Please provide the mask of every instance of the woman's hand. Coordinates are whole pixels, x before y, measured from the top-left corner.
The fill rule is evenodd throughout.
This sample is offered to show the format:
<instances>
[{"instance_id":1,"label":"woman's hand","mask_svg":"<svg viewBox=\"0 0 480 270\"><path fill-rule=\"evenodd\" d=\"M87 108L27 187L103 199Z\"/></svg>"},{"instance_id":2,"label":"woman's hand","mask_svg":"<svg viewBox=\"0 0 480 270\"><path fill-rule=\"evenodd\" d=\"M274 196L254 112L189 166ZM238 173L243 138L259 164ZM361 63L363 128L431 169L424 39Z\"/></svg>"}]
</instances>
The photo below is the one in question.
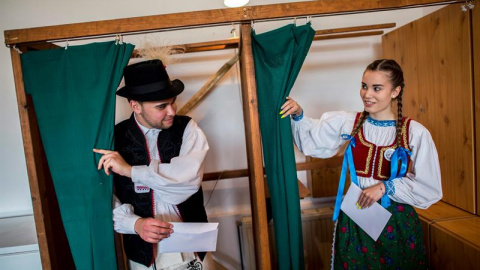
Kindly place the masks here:
<instances>
[{"instance_id":1,"label":"woman's hand","mask_svg":"<svg viewBox=\"0 0 480 270\"><path fill-rule=\"evenodd\" d=\"M363 190L357 202L357 204L360 209L364 208L369 207L374 203L376 202L384 195L385 191L385 186L383 182L381 182L378 184L370 187Z\"/></svg>"},{"instance_id":2,"label":"woman's hand","mask_svg":"<svg viewBox=\"0 0 480 270\"><path fill-rule=\"evenodd\" d=\"M289 97L286 98L287 101L281 106L281 110L280 113L282 115L281 118L288 117L286 116L293 115L301 115L303 111L303 110L297 102Z\"/></svg>"}]
</instances>

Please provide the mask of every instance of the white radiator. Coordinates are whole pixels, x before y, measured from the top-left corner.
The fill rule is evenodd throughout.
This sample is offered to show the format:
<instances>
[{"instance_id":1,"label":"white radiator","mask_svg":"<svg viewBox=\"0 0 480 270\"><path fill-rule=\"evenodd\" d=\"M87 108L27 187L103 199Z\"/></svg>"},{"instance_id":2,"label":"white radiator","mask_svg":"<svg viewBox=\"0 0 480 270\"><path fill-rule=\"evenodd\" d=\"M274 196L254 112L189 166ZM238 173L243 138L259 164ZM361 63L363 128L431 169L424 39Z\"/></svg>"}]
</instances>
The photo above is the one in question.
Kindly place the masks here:
<instances>
[{"instance_id":1,"label":"white radiator","mask_svg":"<svg viewBox=\"0 0 480 270\"><path fill-rule=\"evenodd\" d=\"M332 220L333 207L329 206L320 208L304 210L302 212L302 221L303 239L305 258L305 269L312 269L317 270L330 268L330 263L334 224ZM252 270L256 269L255 264L255 257L252 222L251 217L243 217L239 227L239 231L241 247L243 269L248 270ZM277 269L277 263L275 253L275 247L273 235L273 224L269 224L269 233L272 269Z\"/></svg>"}]
</instances>

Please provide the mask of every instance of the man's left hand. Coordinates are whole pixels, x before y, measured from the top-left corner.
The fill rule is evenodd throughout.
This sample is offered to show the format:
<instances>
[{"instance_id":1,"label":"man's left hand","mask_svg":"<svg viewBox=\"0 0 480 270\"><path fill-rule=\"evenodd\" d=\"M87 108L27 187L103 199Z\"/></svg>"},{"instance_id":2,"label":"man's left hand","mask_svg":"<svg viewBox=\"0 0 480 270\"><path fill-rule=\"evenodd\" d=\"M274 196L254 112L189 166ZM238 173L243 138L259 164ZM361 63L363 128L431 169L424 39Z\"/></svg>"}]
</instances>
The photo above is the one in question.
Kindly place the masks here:
<instances>
[{"instance_id":1,"label":"man's left hand","mask_svg":"<svg viewBox=\"0 0 480 270\"><path fill-rule=\"evenodd\" d=\"M110 170L117 174L128 177L131 177L132 166L127 163L123 158L117 151L113 151L100 149L93 149L93 152L98 153L103 155L99 161L97 170L101 170L103 165L104 170L107 175L110 175Z\"/></svg>"}]
</instances>

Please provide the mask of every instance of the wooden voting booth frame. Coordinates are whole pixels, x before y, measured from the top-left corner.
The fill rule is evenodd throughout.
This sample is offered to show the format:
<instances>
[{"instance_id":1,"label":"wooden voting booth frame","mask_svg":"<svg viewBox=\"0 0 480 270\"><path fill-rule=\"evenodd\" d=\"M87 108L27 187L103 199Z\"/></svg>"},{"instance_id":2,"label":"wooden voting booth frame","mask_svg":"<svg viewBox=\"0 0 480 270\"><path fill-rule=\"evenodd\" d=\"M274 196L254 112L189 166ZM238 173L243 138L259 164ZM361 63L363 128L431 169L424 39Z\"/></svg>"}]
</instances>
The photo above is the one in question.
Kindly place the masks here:
<instances>
[{"instance_id":1,"label":"wooden voting booth frame","mask_svg":"<svg viewBox=\"0 0 480 270\"><path fill-rule=\"evenodd\" d=\"M258 108L254 66L251 45L251 22L289 18L367 12L464 2L464 1L415 0L380 0L376 1L366 0L330 0L267 5L178 13L90 22L4 31L5 43L10 48L17 99L34 215L43 269L72 269L73 262L65 235L60 233L63 229L52 183L40 137L32 100L25 92L19 51L50 49L56 46L48 42L67 40L114 36L124 34L146 33L159 31L230 24L234 23L241 24L241 33L239 41L242 95L250 187L256 263L257 269L271 269L266 207L263 163L258 114ZM310 168L311 166L303 164L303 168Z\"/></svg>"}]
</instances>

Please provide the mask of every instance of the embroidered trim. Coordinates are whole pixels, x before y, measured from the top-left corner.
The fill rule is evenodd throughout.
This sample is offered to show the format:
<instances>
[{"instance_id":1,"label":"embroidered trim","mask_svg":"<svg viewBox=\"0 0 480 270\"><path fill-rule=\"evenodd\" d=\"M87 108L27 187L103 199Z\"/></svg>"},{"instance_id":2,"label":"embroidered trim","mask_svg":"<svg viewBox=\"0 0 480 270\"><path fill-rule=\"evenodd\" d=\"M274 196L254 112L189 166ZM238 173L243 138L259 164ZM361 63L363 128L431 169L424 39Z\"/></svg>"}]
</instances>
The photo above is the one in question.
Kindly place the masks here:
<instances>
[{"instance_id":1,"label":"embroidered trim","mask_svg":"<svg viewBox=\"0 0 480 270\"><path fill-rule=\"evenodd\" d=\"M379 156L379 160L377 168L376 167L377 173L377 177L380 179L387 179L390 177L388 176L382 175L381 169L383 165L383 162L385 159L384 155L386 150L391 149L395 150L395 147L384 147L386 148L381 148L380 151Z\"/></svg>"},{"instance_id":2,"label":"embroidered trim","mask_svg":"<svg viewBox=\"0 0 480 270\"><path fill-rule=\"evenodd\" d=\"M383 175L382 174L381 170L383 163L385 159L384 153L389 149L394 149L395 151L395 147L384 147L386 148L381 147L380 150L379 157L379 161L374 171L376 170L376 174L377 180L384 180L389 178L391 174ZM410 119L406 117L404 117L402 121L402 125L401 129L402 135L400 146L403 147L408 150L411 151L411 150L408 144L408 128ZM396 145L396 138L395 140L392 145Z\"/></svg>"},{"instance_id":3,"label":"embroidered trim","mask_svg":"<svg viewBox=\"0 0 480 270\"><path fill-rule=\"evenodd\" d=\"M363 129L361 129L361 133L360 131L357 135L359 139L363 145L368 147L369 148L367 157L366 162L366 166L365 170L361 171L362 170L356 170L358 176L359 173L370 176L369 174L370 172L371 162L373 155L373 151L375 147L373 144L366 141L363 136Z\"/></svg>"},{"instance_id":4,"label":"embroidered trim","mask_svg":"<svg viewBox=\"0 0 480 270\"><path fill-rule=\"evenodd\" d=\"M396 121L394 120L378 120L374 119L369 116L367 119L368 122L376 126L385 127L391 126L395 126L396 125Z\"/></svg>"},{"instance_id":5,"label":"embroidered trim","mask_svg":"<svg viewBox=\"0 0 480 270\"><path fill-rule=\"evenodd\" d=\"M187 269L190 270L202 270L203 268L202 263L196 259L195 259L191 261L190 261L187 266Z\"/></svg>"},{"instance_id":6,"label":"embroidered trim","mask_svg":"<svg viewBox=\"0 0 480 270\"><path fill-rule=\"evenodd\" d=\"M333 239L331 253L331 268L329 269L333 270L334 268L335 250L335 246L336 232L338 224L338 218L336 222L335 220L333 235Z\"/></svg>"},{"instance_id":7,"label":"embroidered trim","mask_svg":"<svg viewBox=\"0 0 480 270\"><path fill-rule=\"evenodd\" d=\"M395 180L390 180L392 181L384 181L385 186L386 190L386 194L389 195L394 195L395 193L395 186L393 182Z\"/></svg>"},{"instance_id":8,"label":"embroidered trim","mask_svg":"<svg viewBox=\"0 0 480 270\"><path fill-rule=\"evenodd\" d=\"M292 114L292 119L295 121L301 121L299 120L303 119L304 112L303 109L301 114L297 116L297 115Z\"/></svg>"}]
</instances>

